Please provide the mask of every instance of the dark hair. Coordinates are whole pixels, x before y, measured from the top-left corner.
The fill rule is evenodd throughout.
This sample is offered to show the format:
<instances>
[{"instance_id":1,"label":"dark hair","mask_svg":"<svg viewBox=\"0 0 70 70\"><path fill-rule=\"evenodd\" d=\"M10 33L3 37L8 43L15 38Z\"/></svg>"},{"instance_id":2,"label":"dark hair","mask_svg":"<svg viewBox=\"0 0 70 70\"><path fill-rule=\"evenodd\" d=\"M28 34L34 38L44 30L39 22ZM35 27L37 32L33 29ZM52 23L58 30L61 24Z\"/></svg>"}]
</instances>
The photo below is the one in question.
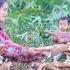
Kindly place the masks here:
<instances>
[{"instance_id":1,"label":"dark hair","mask_svg":"<svg viewBox=\"0 0 70 70\"><path fill-rule=\"evenodd\" d=\"M2 7L5 2L7 2L7 0L0 0L0 9Z\"/></svg>"},{"instance_id":2,"label":"dark hair","mask_svg":"<svg viewBox=\"0 0 70 70\"><path fill-rule=\"evenodd\" d=\"M69 25L70 22L69 17L65 17L67 16L63 17L60 17L59 21L62 20L67 20Z\"/></svg>"}]
</instances>

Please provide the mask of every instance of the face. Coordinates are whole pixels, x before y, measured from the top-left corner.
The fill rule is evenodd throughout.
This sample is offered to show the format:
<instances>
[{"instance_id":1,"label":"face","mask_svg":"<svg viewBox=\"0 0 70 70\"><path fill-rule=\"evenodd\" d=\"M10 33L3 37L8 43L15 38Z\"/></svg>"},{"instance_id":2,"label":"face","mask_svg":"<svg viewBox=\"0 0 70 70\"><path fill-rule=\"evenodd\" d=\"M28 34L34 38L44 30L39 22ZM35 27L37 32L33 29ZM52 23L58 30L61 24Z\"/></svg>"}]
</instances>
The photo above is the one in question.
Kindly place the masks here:
<instances>
[{"instance_id":1,"label":"face","mask_svg":"<svg viewBox=\"0 0 70 70\"><path fill-rule=\"evenodd\" d=\"M8 3L6 1L0 9L0 20L1 22L5 22L6 18L8 14Z\"/></svg>"},{"instance_id":2,"label":"face","mask_svg":"<svg viewBox=\"0 0 70 70\"><path fill-rule=\"evenodd\" d=\"M59 29L62 31L66 31L68 28L68 21L66 20L60 20L59 23Z\"/></svg>"}]
</instances>

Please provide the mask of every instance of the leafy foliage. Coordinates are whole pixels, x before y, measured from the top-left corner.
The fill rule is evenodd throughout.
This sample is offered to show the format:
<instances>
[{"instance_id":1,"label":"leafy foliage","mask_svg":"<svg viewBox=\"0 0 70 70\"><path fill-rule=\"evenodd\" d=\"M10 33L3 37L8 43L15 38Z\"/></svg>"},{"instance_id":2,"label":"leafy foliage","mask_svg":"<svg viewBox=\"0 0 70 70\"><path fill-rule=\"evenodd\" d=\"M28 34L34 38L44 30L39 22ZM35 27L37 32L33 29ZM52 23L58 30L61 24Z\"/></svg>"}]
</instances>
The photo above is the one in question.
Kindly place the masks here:
<instances>
[{"instance_id":1,"label":"leafy foliage","mask_svg":"<svg viewBox=\"0 0 70 70\"><path fill-rule=\"evenodd\" d=\"M70 0L9 0L9 14L8 18L6 22L6 29L10 36L13 41L15 42L23 45L23 44L27 46L34 47L42 46L47 45L51 45L52 43L52 37L50 36L45 36L44 30L46 29L47 30L54 31L58 29L58 26L57 25L59 17L64 16L70 15L70 9L69 4L70 6Z\"/></svg>"}]
</instances>

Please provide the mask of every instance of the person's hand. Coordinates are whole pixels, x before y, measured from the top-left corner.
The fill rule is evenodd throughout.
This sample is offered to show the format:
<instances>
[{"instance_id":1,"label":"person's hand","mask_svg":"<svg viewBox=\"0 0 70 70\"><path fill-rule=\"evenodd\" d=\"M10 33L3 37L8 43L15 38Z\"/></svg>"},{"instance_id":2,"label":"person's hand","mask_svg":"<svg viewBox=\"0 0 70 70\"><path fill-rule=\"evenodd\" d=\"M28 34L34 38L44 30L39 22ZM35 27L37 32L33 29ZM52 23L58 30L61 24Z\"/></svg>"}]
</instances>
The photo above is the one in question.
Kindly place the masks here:
<instances>
[{"instance_id":1,"label":"person's hand","mask_svg":"<svg viewBox=\"0 0 70 70\"><path fill-rule=\"evenodd\" d=\"M62 53L66 51L68 51L68 49L67 45L63 44L56 44L58 45L53 45L56 47L52 47L51 52L52 56L59 54L57 53Z\"/></svg>"},{"instance_id":2,"label":"person's hand","mask_svg":"<svg viewBox=\"0 0 70 70\"><path fill-rule=\"evenodd\" d=\"M61 52L67 52L69 47L65 44L61 44L57 46L60 46L58 47Z\"/></svg>"},{"instance_id":3,"label":"person's hand","mask_svg":"<svg viewBox=\"0 0 70 70\"><path fill-rule=\"evenodd\" d=\"M57 37L58 41L58 43L64 43L65 42L63 38Z\"/></svg>"},{"instance_id":4,"label":"person's hand","mask_svg":"<svg viewBox=\"0 0 70 70\"><path fill-rule=\"evenodd\" d=\"M69 43L65 45L64 43L64 47L61 47L60 49L65 55L69 55L70 57L70 43Z\"/></svg>"},{"instance_id":5,"label":"person's hand","mask_svg":"<svg viewBox=\"0 0 70 70\"><path fill-rule=\"evenodd\" d=\"M63 52L64 54L70 56L70 53L68 52Z\"/></svg>"}]
</instances>

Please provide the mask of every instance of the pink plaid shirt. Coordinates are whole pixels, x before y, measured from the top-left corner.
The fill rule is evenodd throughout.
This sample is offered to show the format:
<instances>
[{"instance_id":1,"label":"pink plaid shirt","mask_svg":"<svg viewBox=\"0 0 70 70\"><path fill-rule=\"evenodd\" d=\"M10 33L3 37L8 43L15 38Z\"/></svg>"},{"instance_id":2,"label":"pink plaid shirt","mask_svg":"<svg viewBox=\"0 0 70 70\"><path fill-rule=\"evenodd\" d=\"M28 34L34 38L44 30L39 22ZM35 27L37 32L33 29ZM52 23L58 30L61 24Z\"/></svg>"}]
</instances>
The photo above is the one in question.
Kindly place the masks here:
<instances>
[{"instance_id":1,"label":"pink plaid shirt","mask_svg":"<svg viewBox=\"0 0 70 70\"><path fill-rule=\"evenodd\" d=\"M15 58L12 60L16 59L17 61L28 62L38 59L39 59L44 55L40 52L34 53L30 53L29 48L27 47L23 47L20 45L13 43L7 34L2 30L0 30L0 43L1 43L6 46L4 48L3 46L2 53L1 52L2 56L4 56L10 58Z\"/></svg>"},{"instance_id":2,"label":"pink plaid shirt","mask_svg":"<svg viewBox=\"0 0 70 70\"><path fill-rule=\"evenodd\" d=\"M54 43L59 44L63 43L58 41L59 39L60 38L64 40L63 44L64 42L64 44L69 43L70 43L70 33L68 32L63 32L59 31L56 33L57 39L55 36L54 39Z\"/></svg>"}]
</instances>

